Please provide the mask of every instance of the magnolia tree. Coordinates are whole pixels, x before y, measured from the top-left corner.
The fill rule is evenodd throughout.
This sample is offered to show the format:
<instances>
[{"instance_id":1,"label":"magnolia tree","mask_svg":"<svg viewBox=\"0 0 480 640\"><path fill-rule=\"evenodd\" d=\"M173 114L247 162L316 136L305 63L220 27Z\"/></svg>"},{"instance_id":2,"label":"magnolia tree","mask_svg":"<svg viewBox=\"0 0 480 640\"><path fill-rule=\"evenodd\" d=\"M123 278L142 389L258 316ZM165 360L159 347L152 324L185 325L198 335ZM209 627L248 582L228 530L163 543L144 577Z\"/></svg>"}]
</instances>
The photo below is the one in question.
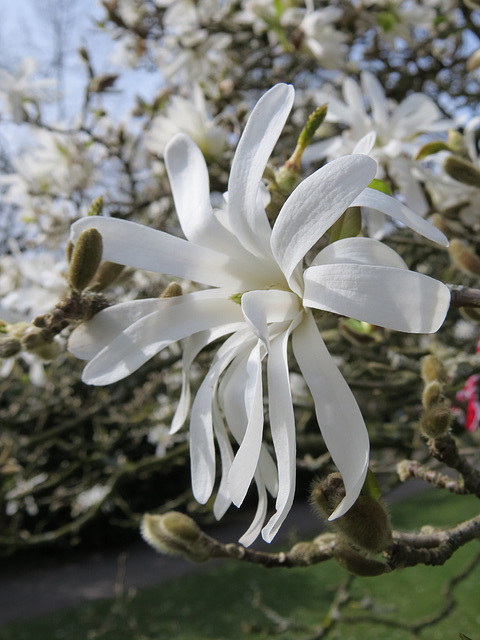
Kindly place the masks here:
<instances>
[{"instance_id":1,"label":"magnolia tree","mask_svg":"<svg viewBox=\"0 0 480 640\"><path fill-rule=\"evenodd\" d=\"M137 527L155 548L199 561L221 555L278 567L306 566L332 558L353 574L374 576L417 564L443 564L461 546L480 536L479 514L449 529L402 533L392 529L381 494L415 476L451 493L480 495L479 444L479 324L480 162L479 158L480 8L475 0L305 2L292 0L103 0L96 27L111 44L109 57L99 62L86 42L77 53L83 65L82 98L75 116L58 122L49 104L62 99L54 80L43 77L31 57L0 73L1 121L29 140L20 151L4 154L0 318L2 449L2 547L9 551L86 535L96 521L104 528L112 520ZM327 533L280 554L254 550L257 537L271 543L294 504L298 475L297 498L306 497L331 525ZM224 545L205 535L191 516L205 522L245 503L255 509L238 544ZM135 73L155 87L119 115L121 98L140 89Z\"/></svg>"}]
</instances>

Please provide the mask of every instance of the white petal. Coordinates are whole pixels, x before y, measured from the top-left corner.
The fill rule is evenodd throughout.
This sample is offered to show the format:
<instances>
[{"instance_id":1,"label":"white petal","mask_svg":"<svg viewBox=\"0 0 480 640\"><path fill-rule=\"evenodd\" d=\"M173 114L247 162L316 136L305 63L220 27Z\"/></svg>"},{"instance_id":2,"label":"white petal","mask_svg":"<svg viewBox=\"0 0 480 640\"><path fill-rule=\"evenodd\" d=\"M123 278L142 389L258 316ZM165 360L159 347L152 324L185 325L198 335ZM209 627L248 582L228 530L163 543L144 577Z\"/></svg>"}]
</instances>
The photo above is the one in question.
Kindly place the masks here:
<instances>
[{"instance_id":1,"label":"white petal","mask_svg":"<svg viewBox=\"0 0 480 640\"><path fill-rule=\"evenodd\" d=\"M136 321L164 307L177 303L180 298L169 298L170 302L164 302L168 299L156 299L134 300L112 306L96 314L92 319L76 328L69 337L68 348L73 355L79 359L90 360L116 337Z\"/></svg>"},{"instance_id":2,"label":"white petal","mask_svg":"<svg viewBox=\"0 0 480 640\"><path fill-rule=\"evenodd\" d=\"M261 352L261 345L259 341L249 355L246 366L245 402L248 422L245 433L229 472L229 491L233 502L237 507L242 504L256 471L262 443L264 418L263 413L262 357Z\"/></svg>"},{"instance_id":3,"label":"white petal","mask_svg":"<svg viewBox=\"0 0 480 640\"><path fill-rule=\"evenodd\" d=\"M448 240L444 234L430 223L416 214L403 204L394 198L376 190L368 188L358 195L352 203L352 206L365 206L382 212L412 229L421 235L443 246L448 246Z\"/></svg>"},{"instance_id":4,"label":"white petal","mask_svg":"<svg viewBox=\"0 0 480 640\"><path fill-rule=\"evenodd\" d=\"M364 264L389 266L404 269L408 268L405 262L397 252L383 243L373 239L364 237L342 239L328 245L316 256L311 266L330 264Z\"/></svg>"},{"instance_id":5,"label":"white petal","mask_svg":"<svg viewBox=\"0 0 480 640\"><path fill-rule=\"evenodd\" d=\"M164 232L131 222L118 219L98 216L93 216L80 219L71 226L71 239L73 244L84 229L94 227L101 233L103 242L103 259L128 266L176 276L211 286L225 286L237 292L244 282L243 274L245 265L236 261L227 255L187 241Z\"/></svg>"},{"instance_id":6,"label":"white petal","mask_svg":"<svg viewBox=\"0 0 480 640\"><path fill-rule=\"evenodd\" d=\"M355 146L351 154L358 154L369 155L373 148L375 144L376 140L376 131L371 131L360 139Z\"/></svg>"},{"instance_id":7,"label":"white petal","mask_svg":"<svg viewBox=\"0 0 480 640\"><path fill-rule=\"evenodd\" d=\"M475 164L478 164L479 158L479 151L477 145L477 134L480 127L480 116L476 116L470 120L465 127L464 132L464 138L467 149L471 159Z\"/></svg>"},{"instance_id":8,"label":"white petal","mask_svg":"<svg viewBox=\"0 0 480 640\"><path fill-rule=\"evenodd\" d=\"M262 480L259 473L257 471L255 478L258 494L258 506L253 521L249 528L239 540L239 543L247 547L255 541L259 534L265 520L268 505L265 485Z\"/></svg>"},{"instance_id":9,"label":"white petal","mask_svg":"<svg viewBox=\"0 0 480 640\"><path fill-rule=\"evenodd\" d=\"M239 354L235 360L228 369L220 382L218 395L227 424L237 443L242 442L247 426L247 416L245 402L246 372L246 365L249 354L255 343L250 331L251 339L245 340L243 354ZM278 481L276 465L266 447L262 444L258 465L263 480L272 496L276 496L278 489Z\"/></svg>"},{"instance_id":10,"label":"white petal","mask_svg":"<svg viewBox=\"0 0 480 640\"><path fill-rule=\"evenodd\" d=\"M190 447L192 486L193 493L196 500L202 504L206 503L212 492L215 480L215 451L213 433L213 402L219 379L225 369L235 357L242 346L243 331L230 337L222 346L217 353L216 362L211 366L197 392L192 406L190 426Z\"/></svg>"},{"instance_id":11,"label":"white petal","mask_svg":"<svg viewBox=\"0 0 480 640\"><path fill-rule=\"evenodd\" d=\"M305 284L304 305L332 312L376 325L400 331L416 333L428 333L437 331L443 322L450 303L450 292L444 284L430 277L404 269L372 265L337 264L311 267L304 272Z\"/></svg>"},{"instance_id":12,"label":"white petal","mask_svg":"<svg viewBox=\"0 0 480 640\"><path fill-rule=\"evenodd\" d=\"M179 132L167 145L165 151L165 162L177 213L184 235L191 242L216 250L220 246L223 253L228 253L227 248L230 243L237 244L236 238L221 225L213 212L210 200L209 179L207 167L202 153L189 136Z\"/></svg>"},{"instance_id":13,"label":"white petal","mask_svg":"<svg viewBox=\"0 0 480 640\"><path fill-rule=\"evenodd\" d=\"M231 228L242 244L255 255L263 255L268 247L270 228L265 211L258 206L258 189L268 160L279 137L293 104L294 90L291 85L279 84L271 89L258 101L249 118L236 150L231 169L228 187L229 217Z\"/></svg>"},{"instance_id":14,"label":"white petal","mask_svg":"<svg viewBox=\"0 0 480 640\"><path fill-rule=\"evenodd\" d=\"M354 504L362 488L368 468L369 452L369 444L368 433L356 401L351 391L327 350L312 317L309 312L303 321L292 334L293 351L303 376L313 396L317 418L323 438L335 464L341 473L346 490L346 496L329 519L340 517Z\"/></svg>"},{"instance_id":15,"label":"white petal","mask_svg":"<svg viewBox=\"0 0 480 640\"><path fill-rule=\"evenodd\" d=\"M382 128L387 124L388 118L388 105L383 87L375 76L371 73L365 70L361 75L361 81L364 92L367 97L371 107L372 115L375 125Z\"/></svg>"},{"instance_id":16,"label":"white petal","mask_svg":"<svg viewBox=\"0 0 480 640\"><path fill-rule=\"evenodd\" d=\"M415 93L408 96L395 108L392 114L391 123L392 136L401 139L409 139L419 132L429 130L429 125L441 118L441 113L438 108L431 99L424 95L419 93ZM449 127L451 123L446 123L445 130Z\"/></svg>"},{"instance_id":17,"label":"white petal","mask_svg":"<svg viewBox=\"0 0 480 640\"><path fill-rule=\"evenodd\" d=\"M218 404L216 395L214 396L212 406L212 412L214 431L221 457L222 471L221 479L213 507L213 512L216 519L220 520L232 503L228 487L228 475L234 456L228 435Z\"/></svg>"},{"instance_id":18,"label":"white petal","mask_svg":"<svg viewBox=\"0 0 480 640\"><path fill-rule=\"evenodd\" d=\"M191 396L189 380L191 367L194 360L203 348L212 342L223 336L241 329L245 323L234 323L209 330L197 333L189 337L183 347L182 368L182 387L180 396L174 416L171 424L170 433L174 434L183 426L188 416L190 409L190 400Z\"/></svg>"},{"instance_id":19,"label":"white petal","mask_svg":"<svg viewBox=\"0 0 480 640\"><path fill-rule=\"evenodd\" d=\"M82 378L87 384L103 385L115 382L129 375L166 346L199 331L241 320L241 311L237 305L224 297L222 290L208 290L177 297L172 305L167 298L160 309L142 318L127 328L97 354L85 368Z\"/></svg>"},{"instance_id":20,"label":"white petal","mask_svg":"<svg viewBox=\"0 0 480 640\"><path fill-rule=\"evenodd\" d=\"M289 332L286 332L271 342L270 350L267 363L267 370L270 424L273 442L277 460L278 470L279 488L276 503L276 512L261 532L265 542L271 542L287 515L293 503L296 480L296 454L295 421L292 402L287 355L287 347Z\"/></svg>"},{"instance_id":21,"label":"white petal","mask_svg":"<svg viewBox=\"0 0 480 640\"><path fill-rule=\"evenodd\" d=\"M291 278L293 271L307 252L344 212L373 179L376 173L377 165L373 159L359 155L350 155L332 161L301 182L286 201L279 214L272 232L271 243L273 254L294 291L301 294L301 283L292 283Z\"/></svg>"},{"instance_id":22,"label":"white petal","mask_svg":"<svg viewBox=\"0 0 480 640\"><path fill-rule=\"evenodd\" d=\"M281 322L293 319L299 311L300 299L294 294L287 291L275 289L270 290L252 291L244 293L241 300L242 310L245 318L255 334L264 344L267 349L269 344L268 323L275 322Z\"/></svg>"}]
</instances>

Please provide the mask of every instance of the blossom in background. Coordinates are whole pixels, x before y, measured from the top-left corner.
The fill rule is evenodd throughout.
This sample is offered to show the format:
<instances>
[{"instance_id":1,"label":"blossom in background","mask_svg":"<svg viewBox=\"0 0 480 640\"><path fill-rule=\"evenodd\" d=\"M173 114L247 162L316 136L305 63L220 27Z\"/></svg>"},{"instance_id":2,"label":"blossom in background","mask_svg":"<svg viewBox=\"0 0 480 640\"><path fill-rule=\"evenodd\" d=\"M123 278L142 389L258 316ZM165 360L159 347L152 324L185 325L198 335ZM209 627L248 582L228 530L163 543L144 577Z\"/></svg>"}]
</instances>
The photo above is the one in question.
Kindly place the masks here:
<instances>
[{"instance_id":1,"label":"blossom in background","mask_svg":"<svg viewBox=\"0 0 480 640\"><path fill-rule=\"evenodd\" d=\"M420 93L414 93L408 96L399 104L387 99L383 87L371 72L364 71L361 75L361 87L353 79L346 77L343 83L343 101L325 91L315 92L316 104L328 104L326 121L348 127L340 135L311 145L304 154L304 161L325 157L331 159L353 152L357 144L368 134L376 133L375 142L369 153L378 163L377 178L384 179L386 170L397 183L400 191L407 205L423 216L428 211L428 205L418 180L411 171L414 166L413 157L421 145L417 138L421 133L442 132L452 127L452 121L444 119L440 111L430 98Z\"/></svg>"},{"instance_id":2,"label":"blossom in background","mask_svg":"<svg viewBox=\"0 0 480 640\"><path fill-rule=\"evenodd\" d=\"M104 259L192 280L209 288L171 298L135 300L107 308L72 333L68 347L75 356L89 360L82 377L88 384L105 385L128 376L158 352L181 338L188 338L184 346L182 394L170 429L174 433L184 424L190 409L189 370L200 350L217 339L229 336L219 347L192 403L190 425L192 484L195 498L203 504L209 499L215 484L215 437L220 451L222 473L213 513L220 519L232 502L239 507L254 479L260 499L253 523L240 541L247 546L261 533L270 542L291 508L295 487L295 427L286 348L290 339L298 366L312 394L317 418L325 443L344 480L347 494L330 518L342 516L357 499L367 472L369 453L368 433L355 398L328 352L314 320L312 309L344 315L402 332L435 332L443 322L451 298L448 289L436 280L409 270L397 252L371 238L347 238L326 246L305 270L302 264L307 253L349 206L367 206L381 210L432 240L447 244L444 235L395 199L368 187L377 171L375 160L362 155L350 155L334 160L305 179L288 197L272 229L266 217L262 175L294 101L294 89L281 83L267 92L255 106L237 148L230 172L226 208L213 211L210 200L208 174L203 154L187 135L177 134L166 148L165 159L177 212L186 240L130 222L102 217L78 220L72 227L73 243L84 229L95 226L103 236ZM276 461L263 444L264 415L262 367L265 361L269 419ZM276 497L276 512L262 529L267 514L267 490ZM227 428L239 446L234 453Z\"/></svg>"},{"instance_id":3,"label":"blossom in background","mask_svg":"<svg viewBox=\"0 0 480 640\"><path fill-rule=\"evenodd\" d=\"M172 96L165 110L165 115L159 115L153 121L146 138L146 146L152 152L162 156L166 145L173 135L179 132L183 132L189 135L199 147L206 158L210 159L219 157L225 149L227 136L225 129L215 124L215 120L209 115L204 96L199 86L195 85L192 94L192 99L188 100L179 96Z\"/></svg>"},{"instance_id":4,"label":"blossom in background","mask_svg":"<svg viewBox=\"0 0 480 640\"><path fill-rule=\"evenodd\" d=\"M16 73L11 74L4 69L0 69L0 98L3 102L7 112L12 116L14 122L18 124L28 119L27 107L29 103L37 105L40 102L52 102L55 98L54 90L56 82L52 79L32 79L37 69L37 63L34 58L28 57L22 60L17 69Z\"/></svg>"},{"instance_id":5,"label":"blossom in background","mask_svg":"<svg viewBox=\"0 0 480 640\"><path fill-rule=\"evenodd\" d=\"M20 332L23 325L27 328L34 316L45 313L53 308L67 291L67 283L63 273L66 264L59 260L51 253L20 252L17 247L12 246L12 254L0 256L0 319L10 325L17 325ZM23 360L29 372L29 380L33 385L42 387L46 385L47 379L44 366L45 361L33 353L22 351L16 356L0 359L0 378L9 376L15 365L17 358Z\"/></svg>"}]
</instances>

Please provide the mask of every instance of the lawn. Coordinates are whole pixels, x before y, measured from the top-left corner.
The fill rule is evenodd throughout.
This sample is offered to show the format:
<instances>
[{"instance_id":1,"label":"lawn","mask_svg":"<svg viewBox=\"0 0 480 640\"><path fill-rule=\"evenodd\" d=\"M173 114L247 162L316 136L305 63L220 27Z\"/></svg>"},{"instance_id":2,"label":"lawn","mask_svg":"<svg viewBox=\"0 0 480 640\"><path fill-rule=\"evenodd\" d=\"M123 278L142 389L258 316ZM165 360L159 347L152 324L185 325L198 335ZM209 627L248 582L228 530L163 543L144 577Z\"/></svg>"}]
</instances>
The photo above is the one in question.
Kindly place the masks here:
<instances>
[{"instance_id":1,"label":"lawn","mask_svg":"<svg viewBox=\"0 0 480 640\"><path fill-rule=\"evenodd\" d=\"M474 640L480 639L480 567L472 570L464 580L451 583L449 593L444 594L448 583L468 567L480 550L479 545L474 542L461 549L443 567L416 567L377 578L353 578L332 561L306 569L271 569L227 561L204 571L117 599L83 606L27 623L17 623L0 631L0 640L80 640L97 639L110 640L270 640L273 636L283 640L313 640L321 637L319 626L329 621L329 609L334 598L341 599L349 589L350 597L341 607L342 622L332 624L327 637L332 639L351 640L409 640L414 637L427 640L457 640L460 632ZM478 512L478 500L471 497L452 496L446 492L430 491L391 509L394 527L400 529L409 529L427 522L435 526L450 525L473 516ZM417 637L403 626L432 621L439 617L439 621L419 629ZM449 612L447 616L440 615L447 605Z\"/></svg>"}]
</instances>

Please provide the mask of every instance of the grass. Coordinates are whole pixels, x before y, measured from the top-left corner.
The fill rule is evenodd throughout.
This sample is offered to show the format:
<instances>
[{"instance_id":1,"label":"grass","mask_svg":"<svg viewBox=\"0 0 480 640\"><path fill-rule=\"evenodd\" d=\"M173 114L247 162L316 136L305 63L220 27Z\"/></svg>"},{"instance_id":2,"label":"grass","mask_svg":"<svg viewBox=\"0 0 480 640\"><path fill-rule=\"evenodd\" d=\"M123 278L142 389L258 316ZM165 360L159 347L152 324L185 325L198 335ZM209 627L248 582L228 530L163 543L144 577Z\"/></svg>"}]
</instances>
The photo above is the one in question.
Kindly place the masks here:
<instances>
[{"instance_id":1,"label":"grass","mask_svg":"<svg viewBox=\"0 0 480 640\"><path fill-rule=\"evenodd\" d=\"M97 602L26 623L17 623L0 631L0 640L224 640L269 640L274 637L284 640L312 640L318 637L318 626L326 621L335 594L340 594L350 575L332 561L306 569L275 570L231 561L219 564L210 569L163 584L114 601ZM459 550L443 567L416 567L377 578L355 578L349 586L351 598L342 609L342 616L349 620L332 626L327 638L347 640L411 640L413 635L400 625L434 619L445 607L444 586L466 568L479 551L478 545L474 542ZM411 529L427 523L437 526L449 526L478 513L478 500L437 491L423 494L391 509L394 528ZM460 632L474 640L480 639L480 570L475 570L449 591L455 603L450 614L434 625L428 625L416 636L423 640L457 640ZM380 617L384 623L368 621L373 616Z\"/></svg>"}]
</instances>

